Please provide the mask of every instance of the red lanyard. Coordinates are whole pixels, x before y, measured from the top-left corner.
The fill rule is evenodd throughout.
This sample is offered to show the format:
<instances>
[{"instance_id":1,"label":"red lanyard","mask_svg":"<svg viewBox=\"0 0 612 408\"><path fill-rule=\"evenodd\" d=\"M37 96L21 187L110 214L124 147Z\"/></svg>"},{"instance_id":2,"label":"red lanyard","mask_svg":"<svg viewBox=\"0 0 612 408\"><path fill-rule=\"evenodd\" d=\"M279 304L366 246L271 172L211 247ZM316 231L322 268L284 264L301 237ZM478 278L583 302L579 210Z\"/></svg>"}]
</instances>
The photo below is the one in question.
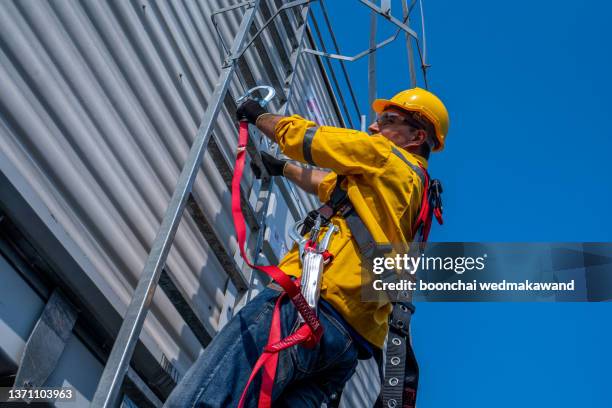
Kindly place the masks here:
<instances>
[{"instance_id":1,"label":"red lanyard","mask_svg":"<svg viewBox=\"0 0 612 408\"><path fill-rule=\"evenodd\" d=\"M246 229L244 217L241 207L241 199L240 184L245 164L247 143L249 135L248 130L248 122L241 120L240 125L237 155L232 183L232 213L241 256L250 267L264 272L280 285L285 291L276 302L268 342L253 369L240 399L239 408L243 408L248 388L258 372L263 367L263 375L258 408L267 408L271 406L272 400L272 390L278 362L278 353L282 350L300 344L306 347L314 347L320 339L323 333L323 329L317 316L307 303L300 291L299 282L292 279L276 266L270 265L253 265L248 259L244 248L246 239ZM282 300L287 294L306 323L301 325L296 331L285 338L281 340L280 307Z\"/></svg>"}]
</instances>

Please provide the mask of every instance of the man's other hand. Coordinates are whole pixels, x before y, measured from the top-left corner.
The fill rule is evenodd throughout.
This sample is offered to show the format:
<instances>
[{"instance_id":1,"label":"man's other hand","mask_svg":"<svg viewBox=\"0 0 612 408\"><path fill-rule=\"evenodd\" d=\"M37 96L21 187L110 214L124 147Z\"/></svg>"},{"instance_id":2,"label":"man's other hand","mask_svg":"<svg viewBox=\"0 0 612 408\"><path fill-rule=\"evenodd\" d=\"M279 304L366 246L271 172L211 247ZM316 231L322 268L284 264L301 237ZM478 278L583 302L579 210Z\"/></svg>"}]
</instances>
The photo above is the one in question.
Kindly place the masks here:
<instances>
[{"instance_id":1,"label":"man's other hand","mask_svg":"<svg viewBox=\"0 0 612 408\"><path fill-rule=\"evenodd\" d=\"M285 159L278 159L266 152L261 152L262 162L266 170L270 176L284 176L283 171L286 164L289 161ZM261 177L261 173L260 168L251 161L251 167L256 178L258 179Z\"/></svg>"}]
</instances>

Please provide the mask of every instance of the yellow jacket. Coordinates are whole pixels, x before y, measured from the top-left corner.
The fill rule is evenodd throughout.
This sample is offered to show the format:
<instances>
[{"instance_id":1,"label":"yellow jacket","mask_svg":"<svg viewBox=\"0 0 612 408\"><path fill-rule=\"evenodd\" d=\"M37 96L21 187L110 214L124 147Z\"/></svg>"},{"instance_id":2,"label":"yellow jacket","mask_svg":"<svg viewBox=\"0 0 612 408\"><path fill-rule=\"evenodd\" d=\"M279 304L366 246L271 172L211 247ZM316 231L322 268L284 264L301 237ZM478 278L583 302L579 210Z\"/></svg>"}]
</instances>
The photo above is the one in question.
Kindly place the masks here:
<instances>
[{"instance_id":1,"label":"yellow jacket","mask_svg":"<svg viewBox=\"0 0 612 408\"><path fill-rule=\"evenodd\" d=\"M318 196L322 202L328 201L335 186L337 175L347 176L341 187L346 190L353 206L377 243L406 243L412 240L412 226L420 207L423 190L421 179L411 168L392 152L393 148L398 149L393 143L381 135L371 135L353 130L323 126L317 128L315 123L295 115L282 119L275 128L276 137L282 152L292 159L332 170L319 186ZM356 242L351 239L351 232L345 220L339 216L331 219L341 229L333 237L329 250L334 256L333 262L325 268L320 295L331 304L359 334L375 346L382 348L388 328L388 316L392 309L390 303L361 302L361 260ZM299 277L301 272L296 246L280 262L279 267L289 275ZM414 164L428 165L424 158L400 149L406 160Z\"/></svg>"}]
</instances>

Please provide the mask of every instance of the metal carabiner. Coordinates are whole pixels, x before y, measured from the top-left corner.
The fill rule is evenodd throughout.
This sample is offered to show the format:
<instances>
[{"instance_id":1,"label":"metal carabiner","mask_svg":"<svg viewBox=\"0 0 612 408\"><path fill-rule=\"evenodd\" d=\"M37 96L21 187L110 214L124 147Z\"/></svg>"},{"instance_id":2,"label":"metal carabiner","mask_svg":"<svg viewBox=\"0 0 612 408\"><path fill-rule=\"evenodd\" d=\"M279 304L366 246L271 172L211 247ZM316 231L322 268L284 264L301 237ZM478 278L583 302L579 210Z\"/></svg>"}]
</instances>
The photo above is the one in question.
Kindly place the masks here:
<instances>
[{"instance_id":1,"label":"metal carabiner","mask_svg":"<svg viewBox=\"0 0 612 408\"><path fill-rule=\"evenodd\" d=\"M256 101L263 107L269 103L275 95L275 89L270 86L262 85L260 86L256 86L250 89L243 95L236 100L236 104L239 104L246 99L251 96L254 92L258 90L263 89L267 90L267 95L263 98L258 97L252 98Z\"/></svg>"},{"instance_id":2,"label":"metal carabiner","mask_svg":"<svg viewBox=\"0 0 612 408\"><path fill-rule=\"evenodd\" d=\"M300 219L289 232L289 235L294 242L298 245L299 253L299 257L300 263L302 260L306 244L309 239L303 236L298 232L300 231L304 221Z\"/></svg>"}]
</instances>

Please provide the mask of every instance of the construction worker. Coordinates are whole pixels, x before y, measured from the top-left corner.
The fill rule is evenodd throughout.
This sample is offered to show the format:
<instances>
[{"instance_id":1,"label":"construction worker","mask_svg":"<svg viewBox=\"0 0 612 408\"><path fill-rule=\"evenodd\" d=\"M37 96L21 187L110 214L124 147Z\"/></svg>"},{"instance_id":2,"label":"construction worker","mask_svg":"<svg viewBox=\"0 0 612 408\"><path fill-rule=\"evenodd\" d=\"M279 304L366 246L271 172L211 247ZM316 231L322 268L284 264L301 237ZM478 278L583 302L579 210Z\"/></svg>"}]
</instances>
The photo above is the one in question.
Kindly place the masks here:
<instances>
[{"instance_id":1,"label":"construction worker","mask_svg":"<svg viewBox=\"0 0 612 408\"><path fill-rule=\"evenodd\" d=\"M377 243L407 243L413 241L414 227L425 187L415 168L425 169L430 152L443 150L449 122L446 108L436 96L422 88L412 88L399 93L389 100L379 99L374 101L373 108L379 116L370 129L373 135L350 129L322 126L296 115L286 117L268 113L255 101L247 100L238 107L238 120L247 120L278 145L284 154L295 161L312 165L317 169L261 154L267 172L273 176L283 176L308 193L316 194L323 203L328 201L339 180L357 214ZM320 407L324 402L333 407L337 403L345 384L353 374L358 360L380 355L389 328L388 319L392 308L390 302L361 302L361 260L359 248L345 219L335 215L331 221L340 228L329 248L334 260L326 267L322 281L318 315L324 330L320 342L313 348L297 346L284 350L280 354L271 398L275 407ZM171 407L236 407L253 367L268 339L273 309L282 289L272 283L236 314L217 335L174 390L165 405ZM283 337L288 335L296 328L298 315L295 308L287 298L280 306ZM301 272L298 250L294 248L280 261L279 268L288 275L300 278ZM245 407L257 407L259 385L256 380L247 393Z\"/></svg>"}]
</instances>

